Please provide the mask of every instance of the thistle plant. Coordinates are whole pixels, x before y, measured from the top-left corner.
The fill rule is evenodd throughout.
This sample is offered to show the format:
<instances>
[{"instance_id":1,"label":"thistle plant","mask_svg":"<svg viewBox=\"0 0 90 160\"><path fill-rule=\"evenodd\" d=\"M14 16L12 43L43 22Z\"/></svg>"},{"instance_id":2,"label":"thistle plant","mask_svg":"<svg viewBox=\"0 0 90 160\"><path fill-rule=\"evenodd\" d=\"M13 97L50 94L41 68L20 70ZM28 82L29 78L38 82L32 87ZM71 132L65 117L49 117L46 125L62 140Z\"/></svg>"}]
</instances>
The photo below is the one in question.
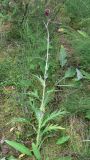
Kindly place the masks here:
<instances>
[{"instance_id":1,"label":"thistle plant","mask_svg":"<svg viewBox=\"0 0 90 160\"><path fill-rule=\"evenodd\" d=\"M46 60L45 69L43 83L43 91L41 103L40 109L40 113L41 111L40 116L41 116L38 122L38 128L36 142L37 148L39 145L39 143L41 138L39 137L41 137L41 133L39 132L41 132L43 117L44 119L45 109L45 102L44 104L45 98L46 87L46 83L48 68L49 54L49 32L48 28L49 20L46 25L44 22L47 32L47 49Z\"/></svg>"},{"instance_id":2,"label":"thistle plant","mask_svg":"<svg viewBox=\"0 0 90 160\"><path fill-rule=\"evenodd\" d=\"M12 141L6 140L6 144L7 143L22 153L23 153L29 156L32 156L32 151L37 160L41 160L42 159L41 157L40 150L42 145L44 141L48 136L50 132L60 130L61 130L65 129L57 124L55 124L51 123L51 121L56 119L59 116L61 116L65 114L65 111L60 111L62 110L56 111L58 110L51 112L53 113L48 113L46 110L46 106L48 103L48 99L50 99L51 93L52 93L56 90L53 89L47 90L47 82L49 66L49 55L50 55L49 51L50 45L50 41L49 26L50 20L48 19L46 24L44 21L45 29L46 27L47 37L47 48L46 52L45 69L43 78L41 77L35 76L39 81L41 83L42 89L42 96L40 99L37 94L39 93L30 92L32 93L29 95L32 95L37 98L38 97L39 99L40 103L40 107L36 108L38 107L34 106L35 102L34 104L35 99L33 99L33 104L30 100L30 105L35 114L35 117L37 121L37 126L32 127L35 129L36 134L36 138L35 143L33 141L32 145L32 149L30 151L28 148L21 144L14 141Z\"/></svg>"}]
</instances>

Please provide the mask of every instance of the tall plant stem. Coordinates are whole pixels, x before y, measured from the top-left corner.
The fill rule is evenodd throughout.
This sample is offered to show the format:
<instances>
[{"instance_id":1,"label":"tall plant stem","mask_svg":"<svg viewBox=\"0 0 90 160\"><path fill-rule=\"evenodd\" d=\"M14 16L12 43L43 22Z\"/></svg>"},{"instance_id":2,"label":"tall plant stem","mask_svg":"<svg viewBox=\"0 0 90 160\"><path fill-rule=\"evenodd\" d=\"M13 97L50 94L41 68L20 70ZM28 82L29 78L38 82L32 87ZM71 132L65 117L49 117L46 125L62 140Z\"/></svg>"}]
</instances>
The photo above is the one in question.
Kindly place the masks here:
<instances>
[{"instance_id":1,"label":"tall plant stem","mask_svg":"<svg viewBox=\"0 0 90 160\"><path fill-rule=\"evenodd\" d=\"M49 19L46 25L44 22L47 32L47 48L46 61L45 67L44 78L43 91L41 105L40 110L43 112L45 112L44 99L45 99L46 85L46 81L48 72L48 68L49 54L49 46L50 44L49 31L48 27L49 23Z\"/></svg>"},{"instance_id":2,"label":"tall plant stem","mask_svg":"<svg viewBox=\"0 0 90 160\"><path fill-rule=\"evenodd\" d=\"M48 24L44 23L45 25L45 27L47 31L47 48L46 59L45 63L46 61L45 65L45 69L43 83L43 90L41 104L40 108L41 114L40 120L39 121L37 135L36 142L37 148L39 146L41 138L41 128L43 119L45 112L45 102L44 104L45 98L46 86L46 82L48 70L48 66L49 56L49 46L50 44L49 31L48 27L49 23L49 19L47 23Z\"/></svg>"}]
</instances>

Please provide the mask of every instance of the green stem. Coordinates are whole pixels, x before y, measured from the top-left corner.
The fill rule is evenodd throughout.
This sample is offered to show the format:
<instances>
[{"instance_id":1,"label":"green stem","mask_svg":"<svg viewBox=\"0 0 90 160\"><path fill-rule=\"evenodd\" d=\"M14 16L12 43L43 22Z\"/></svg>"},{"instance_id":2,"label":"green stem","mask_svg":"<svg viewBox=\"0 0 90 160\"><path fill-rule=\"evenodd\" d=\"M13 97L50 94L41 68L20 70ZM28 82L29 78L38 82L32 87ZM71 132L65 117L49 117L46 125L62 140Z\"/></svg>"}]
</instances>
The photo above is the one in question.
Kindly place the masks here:
<instances>
[{"instance_id":1,"label":"green stem","mask_svg":"<svg viewBox=\"0 0 90 160\"><path fill-rule=\"evenodd\" d=\"M36 142L36 146L39 147L39 145L41 138L41 120L39 123L37 134Z\"/></svg>"},{"instance_id":2,"label":"green stem","mask_svg":"<svg viewBox=\"0 0 90 160\"><path fill-rule=\"evenodd\" d=\"M42 137L41 136L41 131L42 123L45 112L45 107L44 102L45 98L46 86L46 81L47 77L48 67L49 53L49 30L48 29L49 19L46 25L44 22L47 32L47 48L46 61L45 67L44 78L43 92L42 95L41 106L40 107L41 115L38 125L38 130L37 132L36 143L37 146L38 148Z\"/></svg>"}]
</instances>

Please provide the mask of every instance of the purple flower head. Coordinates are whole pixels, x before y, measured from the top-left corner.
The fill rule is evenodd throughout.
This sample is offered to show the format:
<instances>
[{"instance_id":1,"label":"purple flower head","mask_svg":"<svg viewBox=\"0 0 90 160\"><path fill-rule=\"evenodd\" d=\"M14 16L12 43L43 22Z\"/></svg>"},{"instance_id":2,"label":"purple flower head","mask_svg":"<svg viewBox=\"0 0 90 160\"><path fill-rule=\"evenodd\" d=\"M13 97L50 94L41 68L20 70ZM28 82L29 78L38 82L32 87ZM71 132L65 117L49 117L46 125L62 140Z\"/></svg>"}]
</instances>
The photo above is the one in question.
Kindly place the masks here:
<instances>
[{"instance_id":1,"label":"purple flower head","mask_svg":"<svg viewBox=\"0 0 90 160\"><path fill-rule=\"evenodd\" d=\"M49 16L50 12L50 9L46 9L45 12L45 16Z\"/></svg>"}]
</instances>

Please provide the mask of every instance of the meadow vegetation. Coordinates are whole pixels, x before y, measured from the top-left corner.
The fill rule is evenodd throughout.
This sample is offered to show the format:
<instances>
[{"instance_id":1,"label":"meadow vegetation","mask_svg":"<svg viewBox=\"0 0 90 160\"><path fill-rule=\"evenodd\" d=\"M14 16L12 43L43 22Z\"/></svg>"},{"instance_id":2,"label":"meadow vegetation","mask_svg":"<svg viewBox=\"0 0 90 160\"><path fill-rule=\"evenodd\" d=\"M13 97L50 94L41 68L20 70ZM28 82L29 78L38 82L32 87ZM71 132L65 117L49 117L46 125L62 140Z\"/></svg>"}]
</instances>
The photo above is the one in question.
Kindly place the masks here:
<instances>
[{"instance_id":1,"label":"meadow vegetation","mask_svg":"<svg viewBox=\"0 0 90 160\"><path fill-rule=\"evenodd\" d=\"M74 160L90 160L90 54L90 0L47 0L0 0L0 77L0 160Z\"/></svg>"}]
</instances>

